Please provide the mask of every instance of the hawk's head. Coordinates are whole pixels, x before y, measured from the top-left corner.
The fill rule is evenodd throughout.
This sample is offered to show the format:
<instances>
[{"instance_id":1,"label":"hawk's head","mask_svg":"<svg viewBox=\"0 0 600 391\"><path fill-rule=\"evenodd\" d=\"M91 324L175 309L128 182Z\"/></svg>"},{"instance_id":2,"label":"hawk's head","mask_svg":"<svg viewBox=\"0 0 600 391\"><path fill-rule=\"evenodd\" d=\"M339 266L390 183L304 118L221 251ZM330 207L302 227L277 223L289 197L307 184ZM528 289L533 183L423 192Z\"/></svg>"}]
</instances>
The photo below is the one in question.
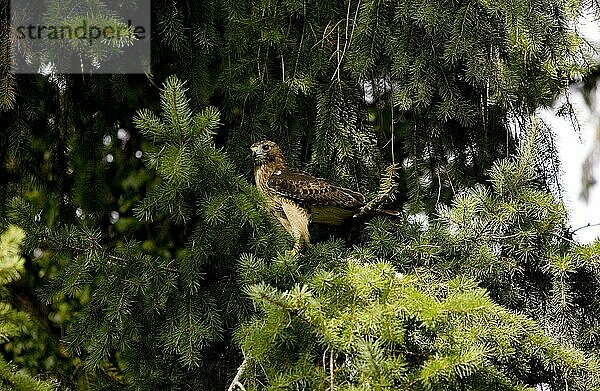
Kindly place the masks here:
<instances>
[{"instance_id":1,"label":"hawk's head","mask_svg":"<svg viewBox=\"0 0 600 391\"><path fill-rule=\"evenodd\" d=\"M250 147L255 164L256 165L260 165L271 162L283 163L284 161L283 155L277 144L271 141L267 140L263 140L255 143Z\"/></svg>"}]
</instances>

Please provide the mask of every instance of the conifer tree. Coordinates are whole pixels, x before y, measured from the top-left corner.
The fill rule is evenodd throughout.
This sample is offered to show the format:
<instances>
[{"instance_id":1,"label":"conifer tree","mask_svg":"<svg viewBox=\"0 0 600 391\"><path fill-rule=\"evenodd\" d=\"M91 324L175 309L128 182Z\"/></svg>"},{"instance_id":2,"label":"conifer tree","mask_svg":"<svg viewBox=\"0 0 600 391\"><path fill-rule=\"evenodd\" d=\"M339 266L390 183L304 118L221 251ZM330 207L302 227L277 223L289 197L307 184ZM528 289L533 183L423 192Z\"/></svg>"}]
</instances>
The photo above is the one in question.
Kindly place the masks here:
<instances>
[{"instance_id":1,"label":"conifer tree","mask_svg":"<svg viewBox=\"0 0 600 391\"><path fill-rule=\"evenodd\" d=\"M566 213L555 192L557 166L551 130L531 117L588 70L583 46L574 25L585 4L552 0L448 2L442 0L317 2L303 1L203 1L194 5L180 0L153 3L153 75L9 75L7 61L0 70L0 181L0 217L26 229L27 276L18 285L21 309L35 308L37 335L20 340L37 351L13 356L33 373L50 373L71 389L225 389L235 378L248 389L359 389L404 387L410 389L522 389L545 385L551 389L594 389L598 384L598 243L586 247L573 242L566 225ZM261 137L276 140L292 164L373 196L379 192L377 181L389 163L398 163L398 195L392 207L404 210L406 218L398 221L383 218L351 222L342 231L313 226L315 245L296 258L288 253L292 240L267 213L250 181L249 145ZM514 154L524 142L519 159L497 160ZM39 335L52 342L43 348Z\"/></svg>"},{"instance_id":2,"label":"conifer tree","mask_svg":"<svg viewBox=\"0 0 600 391\"><path fill-rule=\"evenodd\" d=\"M303 279L293 281L284 289L260 279L272 266L267 261L248 255L242 262L241 278L246 278L248 292L260 311L236 333L247 360L246 389L300 389L323 390L339 389L484 390L517 390L542 388L579 390L597 389L600 383L600 366L593 347L598 323L595 298L587 296L598 289L599 242L584 247L563 236L565 217L564 206L535 185L531 161L535 151L535 132L517 158L498 161L491 170L492 190L479 186L463 190L450 207L442 207L438 215L426 224L405 222L397 225L382 219L371 222L366 244L345 250L338 242L328 249L316 248L307 258L317 257L308 269L295 265ZM318 262L325 252L335 260Z\"/></svg>"}]
</instances>

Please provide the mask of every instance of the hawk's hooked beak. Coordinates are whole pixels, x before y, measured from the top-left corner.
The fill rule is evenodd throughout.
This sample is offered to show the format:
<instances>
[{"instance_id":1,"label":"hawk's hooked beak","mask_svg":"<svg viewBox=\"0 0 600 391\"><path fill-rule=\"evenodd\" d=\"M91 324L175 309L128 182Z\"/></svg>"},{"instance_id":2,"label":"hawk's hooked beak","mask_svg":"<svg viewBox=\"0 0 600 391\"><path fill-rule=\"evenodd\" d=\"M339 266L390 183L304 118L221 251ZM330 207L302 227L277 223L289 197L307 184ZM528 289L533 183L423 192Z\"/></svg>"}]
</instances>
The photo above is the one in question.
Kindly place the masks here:
<instances>
[{"instance_id":1,"label":"hawk's hooked beak","mask_svg":"<svg viewBox=\"0 0 600 391\"><path fill-rule=\"evenodd\" d=\"M270 159L272 154L271 150L271 146L272 142L264 141L258 142L253 144L250 148L252 152L252 156L255 164L261 164Z\"/></svg>"},{"instance_id":2,"label":"hawk's hooked beak","mask_svg":"<svg viewBox=\"0 0 600 391\"><path fill-rule=\"evenodd\" d=\"M259 156L258 147L254 146L250 148L252 152L252 156L253 160L256 160L258 157Z\"/></svg>"}]
</instances>

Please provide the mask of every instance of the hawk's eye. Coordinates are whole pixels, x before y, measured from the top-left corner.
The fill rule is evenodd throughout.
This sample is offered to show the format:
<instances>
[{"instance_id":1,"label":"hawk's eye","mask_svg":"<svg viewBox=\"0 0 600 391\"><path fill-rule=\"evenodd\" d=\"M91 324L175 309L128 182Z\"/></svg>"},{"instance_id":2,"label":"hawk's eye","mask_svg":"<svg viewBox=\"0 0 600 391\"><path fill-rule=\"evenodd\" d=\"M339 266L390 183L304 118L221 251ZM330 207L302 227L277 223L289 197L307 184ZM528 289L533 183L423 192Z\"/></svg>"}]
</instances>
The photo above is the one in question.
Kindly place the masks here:
<instances>
[{"instance_id":1,"label":"hawk's eye","mask_svg":"<svg viewBox=\"0 0 600 391\"><path fill-rule=\"evenodd\" d=\"M268 151L270 149L270 145L267 144L263 144L262 146L262 150L264 151Z\"/></svg>"}]
</instances>

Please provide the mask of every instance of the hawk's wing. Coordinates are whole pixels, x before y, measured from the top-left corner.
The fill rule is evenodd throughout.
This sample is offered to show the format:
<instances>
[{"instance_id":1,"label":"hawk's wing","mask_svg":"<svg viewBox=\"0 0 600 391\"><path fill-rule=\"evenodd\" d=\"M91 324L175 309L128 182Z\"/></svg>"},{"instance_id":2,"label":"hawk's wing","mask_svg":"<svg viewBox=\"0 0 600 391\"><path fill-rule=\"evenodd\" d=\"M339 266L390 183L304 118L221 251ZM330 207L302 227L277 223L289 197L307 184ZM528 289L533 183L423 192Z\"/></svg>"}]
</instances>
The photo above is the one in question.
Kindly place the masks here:
<instances>
[{"instance_id":1,"label":"hawk's wing","mask_svg":"<svg viewBox=\"0 0 600 391\"><path fill-rule=\"evenodd\" d=\"M338 186L331 182L325 179L317 178L303 172L288 168L283 168L273 173L267 183L267 187L278 195L292 199L313 206L333 206L346 209L356 209L365 204L365 199L363 195L357 192Z\"/></svg>"}]
</instances>

